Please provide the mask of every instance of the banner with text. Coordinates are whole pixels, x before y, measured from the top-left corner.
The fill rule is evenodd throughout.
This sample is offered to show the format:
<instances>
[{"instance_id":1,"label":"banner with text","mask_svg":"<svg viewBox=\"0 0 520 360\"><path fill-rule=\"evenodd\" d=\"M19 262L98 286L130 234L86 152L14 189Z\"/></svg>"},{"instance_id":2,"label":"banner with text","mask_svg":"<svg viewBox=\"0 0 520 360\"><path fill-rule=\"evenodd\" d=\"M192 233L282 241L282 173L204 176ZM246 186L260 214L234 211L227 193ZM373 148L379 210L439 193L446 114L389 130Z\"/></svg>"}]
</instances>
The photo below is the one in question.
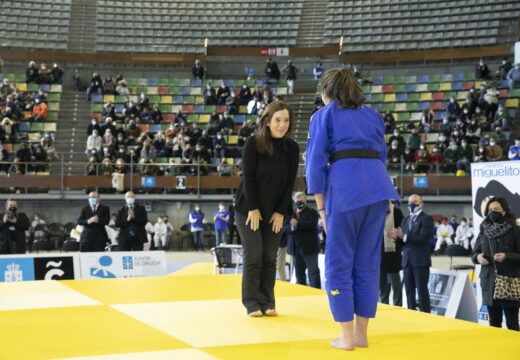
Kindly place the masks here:
<instances>
[{"instance_id":1,"label":"banner with text","mask_svg":"<svg viewBox=\"0 0 520 360\"><path fill-rule=\"evenodd\" d=\"M114 252L80 253L81 275L82 279L110 278L124 278L154 276L162 276L166 274L166 257L164 251L136 251L134 252Z\"/></svg>"}]
</instances>

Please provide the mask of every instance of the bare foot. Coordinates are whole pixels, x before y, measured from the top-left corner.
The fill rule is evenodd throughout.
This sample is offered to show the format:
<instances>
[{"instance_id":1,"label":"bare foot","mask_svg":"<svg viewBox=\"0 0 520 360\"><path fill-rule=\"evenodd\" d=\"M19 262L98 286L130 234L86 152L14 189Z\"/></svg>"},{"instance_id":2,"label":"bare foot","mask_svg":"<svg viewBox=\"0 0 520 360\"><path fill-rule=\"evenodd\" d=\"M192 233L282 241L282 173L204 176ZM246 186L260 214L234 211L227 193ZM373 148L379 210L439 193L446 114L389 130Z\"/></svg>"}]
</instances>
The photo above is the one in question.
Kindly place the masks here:
<instances>
[{"instance_id":1,"label":"bare foot","mask_svg":"<svg viewBox=\"0 0 520 360\"><path fill-rule=\"evenodd\" d=\"M356 335L355 338L355 346L357 347L364 348L368 348L368 341L366 337L364 336L360 336Z\"/></svg>"},{"instance_id":2,"label":"bare foot","mask_svg":"<svg viewBox=\"0 0 520 360\"><path fill-rule=\"evenodd\" d=\"M354 343L346 341L346 340L341 337L340 337L331 341L330 344L332 347L343 350L352 351L356 348L355 347Z\"/></svg>"},{"instance_id":3,"label":"bare foot","mask_svg":"<svg viewBox=\"0 0 520 360\"><path fill-rule=\"evenodd\" d=\"M253 317L262 317L263 315L262 311L258 310L256 311L254 311L250 313L248 313L248 316Z\"/></svg>"},{"instance_id":4,"label":"bare foot","mask_svg":"<svg viewBox=\"0 0 520 360\"><path fill-rule=\"evenodd\" d=\"M267 309L264 313L265 315L270 317L274 317L278 316L278 314L276 310L274 309Z\"/></svg>"}]
</instances>

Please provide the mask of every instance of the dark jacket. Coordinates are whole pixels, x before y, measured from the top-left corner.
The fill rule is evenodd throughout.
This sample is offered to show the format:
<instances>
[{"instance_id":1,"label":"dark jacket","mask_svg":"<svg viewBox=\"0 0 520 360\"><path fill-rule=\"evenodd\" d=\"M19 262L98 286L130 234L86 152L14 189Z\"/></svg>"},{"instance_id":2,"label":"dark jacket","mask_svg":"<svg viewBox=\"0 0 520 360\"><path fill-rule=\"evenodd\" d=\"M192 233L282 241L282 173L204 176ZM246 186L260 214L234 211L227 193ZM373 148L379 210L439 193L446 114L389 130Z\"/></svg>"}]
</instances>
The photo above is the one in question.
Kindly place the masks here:
<instances>
[{"instance_id":1,"label":"dark jacket","mask_svg":"<svg viewBox=\"0 0 520 360\"><path fill-rule=\"evenodd\" d=\"M318 227L319 214L315 209L305 206L302 210L295 230L289 232L289 241L288 252L292 255L297 248L301 248L305 255L311 255L318 254L320 250L319 246ZM293 213L292 219L296 219L297 217L296 209Z\"/></svg>"},{"instance_id":2,"label":"dark jacket","mask_svg":"<svg viewBox=\"0 0 520 360\"><path fill-rule=\"evenodd\" d=\"M3 221L4 216L3 212L0 216L0 254L24 254L26 250L26 237L25 232L30 228L30 222L27 216L23 213L16 213L17 222L14 224L9 222L5 223ZM11 229L10 231L11 224L14 226L14 243L11 239Z\"/></svg>"},{"instance_id":3,"label":"dark jacket","mask_svg":"<svg viewBox=\"0 0 520 360\"><path fill-rule=\"evenodd\" d=\"M501 300L493 300L494 287L495 281L495 269L493 263L493 256L490 247L490 243L488 237L481 231L476 241L471 258L474 263L478 265L477 256L481 253L485 253L484 257L488 260L489 265L482 265L480 275L480 283L482 291L483 304L487 305L504 306L520 306L520 302ZM491 244L495 253L506 253L506 258L502 263L496 262L496 266L498 274L507 276L520 277L520 227L516 226L501 238L492 240Z\"/></svg>"},{"instance_id":4,"label":"dark jacket","mask_svg":"<svg viewBox=\"0 0 520 360\"><path fill-rule=\"evenodd\" d=\"M125 243L130 240L130 233L131 227L135 227L135 237L138 243L143 243L147 242L147 237L145 227L148 221L146 209L141 205L135 202L134 206L134 210L135 218L129 222L127 221L128 215L128 206L126 205L119 209L115 223L115 227L119 228L118 242L119 246L124 248Z\"/></svg>"},{"instance_id":5,"label":"dark jacket","mask_svg":"<svg viewBox=\"0 0 520 360\"><path fill-rule=\"evenodd\" d=\"M383 240L382 247L381 269L381 273L394 273L399 272L402 268L402 251L403 245L401 241L396 241L396 252L384 252L384 242ZM393 213L394 221L394 227L396 228L400 226L404 218L402 211L398 208L394 207Z\"/></svg>"},{"instance_id":6,"label":"dark jacket","mask_svg":"<svg viewBox=\"0 0 520 360\"><path fill-rule=\"evenodd\" d=\"M422 211L415 220L411 230L409 227L410 216L409 215L401 222L401 228L406 237L406 242L399 238L396 242L403 246L402 268L409 266L414 267L431 267L430 244L429 246L430 241L433 237L433 220L431 216Z\"/></svg>"},{"instance_id":7,"label":"dark jacket","mask_svg":"<svg viewBox=\"0 0 520 360\"><path fill-rule=\"evenodd\" d=\"M99 204L94 214L90 206L86 206L82 208L81 213L77 221L77 225L81 225L84 227L80 237L80 243L89 242L97 243L99 247L103 246L110 241L105 229L105 225L108 225L110 220L110 211L108 207L101 204ZM98 222L94 223L88 224L88 219L94 216L94 215L98 215Z\"/></svg>"}]
</instances>

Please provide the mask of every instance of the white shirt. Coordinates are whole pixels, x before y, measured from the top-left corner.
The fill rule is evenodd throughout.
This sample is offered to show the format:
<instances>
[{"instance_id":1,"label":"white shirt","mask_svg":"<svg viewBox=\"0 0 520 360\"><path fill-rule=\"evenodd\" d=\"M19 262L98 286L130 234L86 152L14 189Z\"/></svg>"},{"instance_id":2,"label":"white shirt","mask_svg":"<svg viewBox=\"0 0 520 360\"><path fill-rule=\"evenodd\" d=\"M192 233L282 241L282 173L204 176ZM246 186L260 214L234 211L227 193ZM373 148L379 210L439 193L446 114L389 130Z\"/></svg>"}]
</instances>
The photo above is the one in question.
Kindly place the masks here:
<instances>
[{"instance_id":1,"label":"white shirt","mask_svg":"<svg viewBox=\"0 0 520 360\"><path fill-rule=\"evenodd\" d=\"M95 137L92 135L90 135L87 140L87 143L86 152L88 152L93 149L97 150L95 151L100 151L102 147L102 139L99 135Z\"/></svg>"},{"instance_id":2,"label":"white shirt","mask_svg":"<svg viewBox=\"0 0 520 360\"><path fill-rule=\"evenodd\" d=\"M454 232L453 227L449 224L443 225L445 224L440 224L437 229L437 237L441 237L443 238L452 236Z\"/></svg>"},{"instance_id":3,"label":"white shirt","mask_svg":"<svg viewBox=\"0 0 520 360\"><path fill-rule=\"evenodd\" d=\"M168 229L167 225L163 222L157 222L154 227L154 230L155 236L163 236L167 235L168 231Z\"/></svg>"}]
</instances>

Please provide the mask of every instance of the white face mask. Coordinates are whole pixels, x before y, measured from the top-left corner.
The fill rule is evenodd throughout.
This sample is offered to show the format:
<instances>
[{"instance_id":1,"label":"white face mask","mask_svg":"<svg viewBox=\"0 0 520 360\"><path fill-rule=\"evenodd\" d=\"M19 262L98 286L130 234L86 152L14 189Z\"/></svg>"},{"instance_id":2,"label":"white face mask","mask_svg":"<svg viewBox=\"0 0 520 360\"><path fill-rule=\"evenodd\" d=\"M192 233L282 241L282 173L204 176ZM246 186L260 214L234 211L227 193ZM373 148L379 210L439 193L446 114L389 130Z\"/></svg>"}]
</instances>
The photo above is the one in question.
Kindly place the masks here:
<instances>
[{"instance_id":1,"label":"white face mask","mask_svg":"<svg viewBox=\"0 0 520 360\"><path fill-rule=\"evenodd\" d=\"M515 140L515 144L516 146L520 146L520 140Z\"/></svg>"},{"instance_id":2,"label":"white face mask","mask_svg":"<svg viewBox=\"0 0 520 360\"><path fill-rule=\"evenodd\" d=\"M219 209L220 211L224 211L225 209L225 207L224 206L220 206Z\"/></svg>"},{"instance_id":3,"label":"white face mask","mask_svg":"<svg viewBox=\"0 0 520 360\"><path fill-rule=\"evenodd\" d=\"M397 150L397 145L392 145L391 148L395 150L396 148Z\"/></svg>"},{"instance_id":4,"label":"white face mask","mask_svg":"<svg viewBox=\"0 0 520 360\"><path fill-rule=\"evenodd\" d=\"M200 211L200 207L195 207L195 211Z\"/></svg>"},{"instance_id":5,"label":"white face mask","mask_svg":"<svg viewBox=\"0 0 520 360\"><path fill-rule=\"evenodd\" d=\"M490 142L490 146L492 147L496 145L496 143L494 142Z\"/></svg>"}]
</instances>

